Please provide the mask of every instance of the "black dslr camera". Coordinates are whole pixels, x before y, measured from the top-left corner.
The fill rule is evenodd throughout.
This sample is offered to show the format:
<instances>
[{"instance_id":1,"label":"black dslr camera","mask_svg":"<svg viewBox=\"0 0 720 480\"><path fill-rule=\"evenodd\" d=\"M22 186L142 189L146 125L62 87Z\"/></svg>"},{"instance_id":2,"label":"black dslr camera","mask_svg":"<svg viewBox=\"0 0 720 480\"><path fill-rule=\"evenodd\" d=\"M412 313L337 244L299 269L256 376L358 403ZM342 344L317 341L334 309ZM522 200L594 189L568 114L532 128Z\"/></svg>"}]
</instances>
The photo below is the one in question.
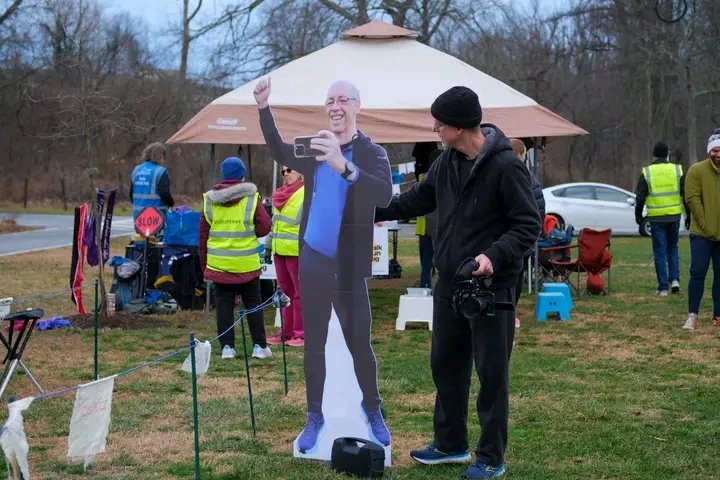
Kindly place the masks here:
<instances>
[{"instance_id":1,"label":"black dslr camera","mask_svg":"<svg viewBox=\"0 0 720 480\"><path fill-rule=\"evenodd\" d=\"M453 307L456 314L462 315L469 320L473 320L483 316L494 316L496 304L493 293L490 289L492 282L491 277L483 277L471 275L473 271L477 270L479 264L472 258L467 258L462 263L457 270L453 279Z\"/></svg>"}]
</instances>

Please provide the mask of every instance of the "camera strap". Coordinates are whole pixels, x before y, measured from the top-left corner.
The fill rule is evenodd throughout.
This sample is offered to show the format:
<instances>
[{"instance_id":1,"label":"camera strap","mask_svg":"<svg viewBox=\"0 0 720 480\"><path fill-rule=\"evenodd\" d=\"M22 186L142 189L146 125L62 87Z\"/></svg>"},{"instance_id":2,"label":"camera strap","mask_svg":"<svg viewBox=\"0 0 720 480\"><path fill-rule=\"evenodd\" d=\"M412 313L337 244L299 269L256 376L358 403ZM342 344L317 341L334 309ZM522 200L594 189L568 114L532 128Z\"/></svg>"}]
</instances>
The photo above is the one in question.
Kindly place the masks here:
<instances>
[{"instance_id":1,"label":"camera strap","mask_svg":"<svg viewBox=\"0 0 720 480\"><path fill-rule=\"evenodd\" d=\"M513 303L509 302L495 302L494 305L495 310L507 311L511 311L515 309L515 305Z\"/></svg>"}]
</instances>

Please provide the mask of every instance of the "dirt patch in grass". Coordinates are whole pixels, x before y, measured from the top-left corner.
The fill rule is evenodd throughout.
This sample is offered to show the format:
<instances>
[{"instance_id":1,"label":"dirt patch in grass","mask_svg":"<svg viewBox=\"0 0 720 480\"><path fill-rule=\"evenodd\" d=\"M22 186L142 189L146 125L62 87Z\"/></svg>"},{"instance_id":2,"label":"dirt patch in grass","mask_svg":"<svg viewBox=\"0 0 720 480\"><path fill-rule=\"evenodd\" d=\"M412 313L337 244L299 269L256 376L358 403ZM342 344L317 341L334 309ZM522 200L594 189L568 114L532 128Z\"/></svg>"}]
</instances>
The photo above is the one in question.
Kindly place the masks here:
<instances>
[{"instance_id":1,"label":"dirt patch in grass","mask_svg":"<svg viewBox=\"0 0 720 480\"><path fill-rule=\"evenodd\" d=\"M124 312L117 312L108 316L107 320L100 320L100 328L119 328L129 330L148 328L166 327L171 325L171 321L169 317L154 315L146 315ZM78 314L67 317L71 322L74 327L85 329L94 328L94 314Z\"/></svg>"}]
</instances>

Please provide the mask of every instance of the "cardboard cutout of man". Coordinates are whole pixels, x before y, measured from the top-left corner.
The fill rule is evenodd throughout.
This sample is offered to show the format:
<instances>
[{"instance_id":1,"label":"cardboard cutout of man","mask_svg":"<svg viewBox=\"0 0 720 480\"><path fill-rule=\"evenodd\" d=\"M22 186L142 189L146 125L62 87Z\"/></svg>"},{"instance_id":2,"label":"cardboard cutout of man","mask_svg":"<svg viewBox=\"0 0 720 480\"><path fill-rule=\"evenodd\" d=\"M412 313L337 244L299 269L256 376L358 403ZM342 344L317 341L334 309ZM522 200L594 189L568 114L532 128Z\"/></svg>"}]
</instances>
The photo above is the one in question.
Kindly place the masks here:
<instances>
[{"instance_id":1,"label":"cardboard cutout of man","mask_svg":"<svg viewBox=\"0 0 720 480\"><path fill-rule=\"evenodd\" d=\"M271 155L280 163L297 170L305 176L306 185L300 235L299 275L305 331L304 361L307 402L307 423L297 439L296 447L301 454L312 454L325 427L325 420L322 409L326 369L325 348L332 311L336 313L353 365L362 400L357 407L365 417L371 439L386 446L390 444L390 433L384 422L380 409L381 400L378 389L375 357L370 343L371 315L366 279L371 273L374 208L387 206L392 196L391 174L386 151L357 129L356 119L361 106L360 93L349 81L336 81L329 88L325 102L325 109L329 122L329 129L318 132L319 137L311 140L310 147L323 153L315 157L295 158L293 145L284 142L277 128L268 102L271 91L270 78L259 81L254 91L263 134Z\"/></svg>"}]
</instances>

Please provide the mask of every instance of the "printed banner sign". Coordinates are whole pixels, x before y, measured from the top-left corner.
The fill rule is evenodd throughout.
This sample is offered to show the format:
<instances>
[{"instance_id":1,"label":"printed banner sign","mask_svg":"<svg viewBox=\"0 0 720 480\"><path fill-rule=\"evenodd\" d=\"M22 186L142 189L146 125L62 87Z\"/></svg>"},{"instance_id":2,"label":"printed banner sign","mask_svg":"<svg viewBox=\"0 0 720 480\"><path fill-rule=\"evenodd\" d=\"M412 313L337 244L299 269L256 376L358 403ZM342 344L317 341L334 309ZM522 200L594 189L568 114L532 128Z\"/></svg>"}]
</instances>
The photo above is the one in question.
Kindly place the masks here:
<instances>
[{"instance_id":1,"label":"printed banner sign","mask_svg":"<svg viewBox=\"0 0 720 480\"><path fill-rule=\"evenodd\" d=\"M72 459L82 459L86 469L95 454L105 452L106 440L110 425L112 398L115 375L97 381L80 386L77 392L72 415L68 443L68 456Z\"/></svg>"},{"instance_id":2,"label":"printed banner sign","mask_svg":"<svg viewBox=\"0 0 720 480\"><path fill-rule=\"evenodd\" d=\"M372 275L389 275L388 235L388 226L374 226L373 248Z\"/></svg>"}]
</instances>

